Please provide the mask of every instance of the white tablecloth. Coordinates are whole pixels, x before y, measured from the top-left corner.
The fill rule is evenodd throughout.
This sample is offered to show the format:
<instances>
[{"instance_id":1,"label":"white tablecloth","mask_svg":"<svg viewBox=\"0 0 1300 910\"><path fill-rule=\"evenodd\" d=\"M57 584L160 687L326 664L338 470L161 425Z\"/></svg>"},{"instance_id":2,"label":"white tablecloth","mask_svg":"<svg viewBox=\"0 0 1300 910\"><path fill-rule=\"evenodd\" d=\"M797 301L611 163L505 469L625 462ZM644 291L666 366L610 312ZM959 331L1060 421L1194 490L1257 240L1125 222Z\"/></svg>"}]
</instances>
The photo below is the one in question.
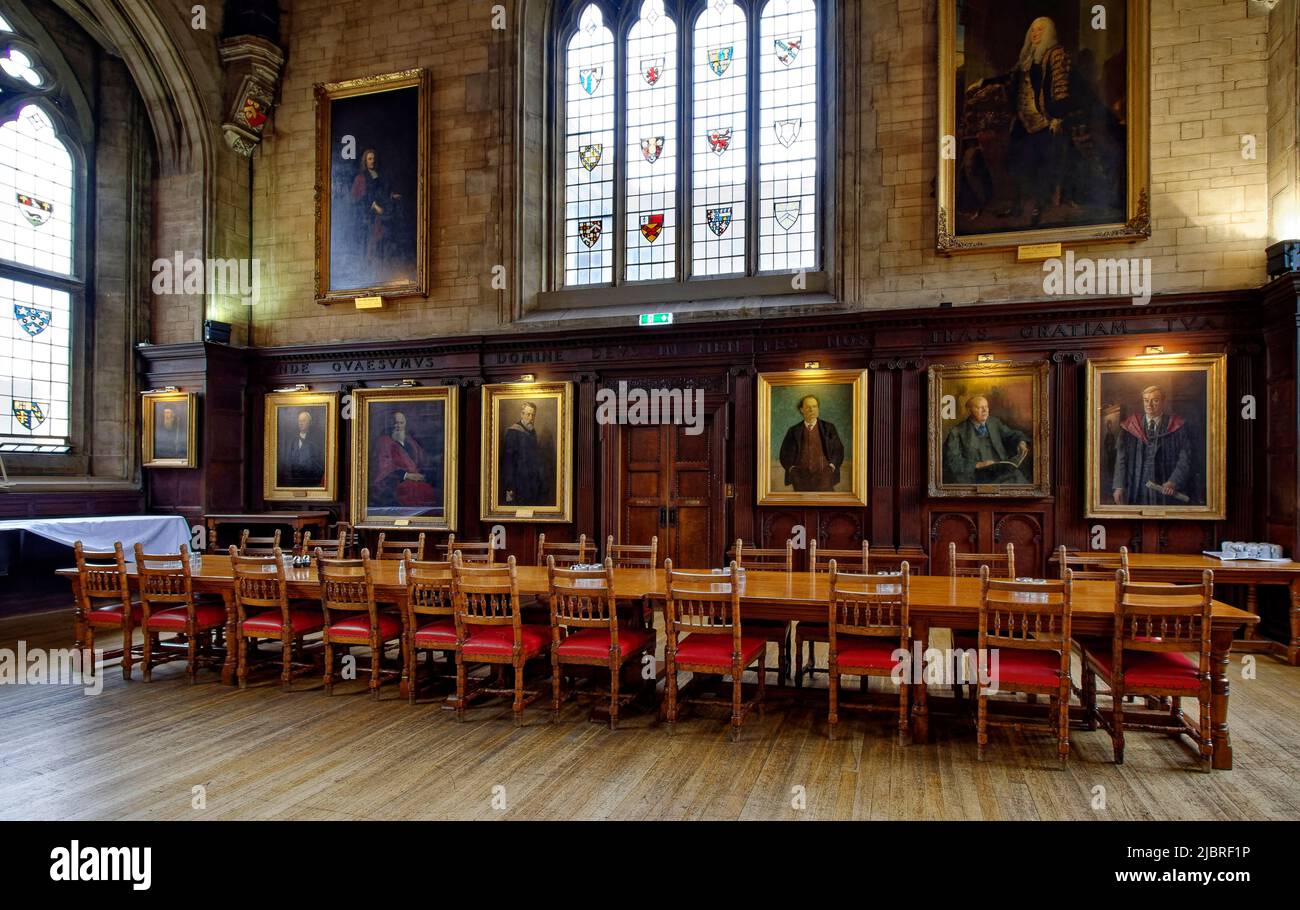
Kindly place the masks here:
<instances>
[{"instance_id":1,"label":"white tablecloth","mask_svg":"<svg viewBox=\"0 0 1300 910\"><path fill-rule=\"evenodd\" d=\"M177 553L181 544L189 545L191 540L189 525L184 518L174 515L136 515L132 516L105 516L73 518L27 519L0 521L0 531L25 531L71 547L79 539L88 551L112 551L115 541L122 542L128 561L133 561L133 546L138 541L149 554Z\"/></svg>"}]
</instances>

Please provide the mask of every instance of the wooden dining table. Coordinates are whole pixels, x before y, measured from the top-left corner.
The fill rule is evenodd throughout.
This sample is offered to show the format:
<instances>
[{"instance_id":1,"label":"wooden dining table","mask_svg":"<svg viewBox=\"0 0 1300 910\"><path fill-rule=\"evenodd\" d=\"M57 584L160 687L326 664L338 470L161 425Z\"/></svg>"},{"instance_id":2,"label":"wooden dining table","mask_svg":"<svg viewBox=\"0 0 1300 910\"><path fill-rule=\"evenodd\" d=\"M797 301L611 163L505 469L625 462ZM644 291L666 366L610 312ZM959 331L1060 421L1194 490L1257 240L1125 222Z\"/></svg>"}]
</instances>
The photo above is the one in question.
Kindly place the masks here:
<instances>
[{"instance_id":1,"label":"wooden dining table","mask_svg":"<svg viewBox=\"0 0 1300 910\"><path fill-rule=\"evenodd\" d=\"M741 577L741 618L825 622L828 616L829 575L822 573L749 570ZM977 629L980 582L978 578L914 575L909 578L909 608L913 639L925 654L931 628ZM1232 749L1228 723L1229 688L1228 665L1235 634L1245 624L1258 623L1258 616L1215 600L1213 606L1211 639L1212 707L1214 747L1213 768L1232 768ZM1072 632L1077 636L1111 636L1114 625L1114 583L1101 581L1074 582L1072 598ZM665 572L659 568L614 569L615 596L620 600L646 600L661 610L666 592ZM192 571L194 592L222 595L232 629L236 618L230 557L204 553L199 569ZM407 595L402 562L385 560L371 562L377 600L405 608ZM318 570L314 567L285 570L289 598L319 600ZM915 743L929 741L929 703L925 684L913 685L912 729ZM515 569L520 596L542 595L548 592L547 569L539 566L519 566ZM228 648L221 681L235 684L235 649ZM60 569L57 574L67 577L78 595L79 580L75 569ZM127 565L134 584L134 565Z\"/></svg>"}]
</instances>

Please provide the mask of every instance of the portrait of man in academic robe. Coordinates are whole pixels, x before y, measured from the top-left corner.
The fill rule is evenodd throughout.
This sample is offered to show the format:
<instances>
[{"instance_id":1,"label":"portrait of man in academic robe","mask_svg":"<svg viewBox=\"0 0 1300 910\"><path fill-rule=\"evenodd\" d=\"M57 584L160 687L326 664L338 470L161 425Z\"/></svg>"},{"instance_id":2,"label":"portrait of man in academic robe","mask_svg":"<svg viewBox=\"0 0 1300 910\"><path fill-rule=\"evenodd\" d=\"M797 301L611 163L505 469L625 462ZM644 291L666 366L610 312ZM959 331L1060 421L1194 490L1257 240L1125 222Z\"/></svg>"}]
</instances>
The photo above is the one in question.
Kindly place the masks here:
<instances>
[{"instance_id":1,"label":"portrait of man in academic robe","mask_svg":"<svg viewBox=\"0 0 1300 910\"><path fill-rule=\"evenodd\" d=\"M439 514L442 500L441 438L433 438L435 425L441 426L441 418L430 413L421 414L420 429L416 429L416 422L406 412L431 411L442 407L436 402L372 406L371 425L381 427L371 447L369 466L368 505L394 515L409 510L414 514ZM430 434L421 438L421 432Z\"/></svg>"},{"instance_id":2,"label":"portrait of man in academic robe","mask_svg":"<svg viewBox=\"0 0 1300 910\"><path fill-rule=\"evenodd\" d=\"M1122 421L1116 442L1116 451L1111 486L1111 497L1116 505L1146 505L1199 504L1203 500L1195 482L1198 473L1195 441L1188 419L1170 409L1167 391L1159 385L1149 385L1141 391L1141 410L1135 409Z\"/></svg>"},{"instance_id":3,"label":"portrait of man in academic robe","mask_svg":"<svg viewBox=\"0 0 1300 910\"><path fill-rule=\"evenodd\" d=\"M539 410L537 403L523 400L518 406L518 418L505 428L501 450L500 485L502 504L508 507L526 507L555 505L554 469L555 449L554 432L539 434L538 416Z\"/></svg>"},{"instance_id":4,"label":"portrait of man in academic robe","mask_svg":"<svg viewBox=\"0 0 1300 910\"><path fill-rule=\"evenodd\" d=\"M1125 517L1137 515L1175 519L1223 519L1227 511L1227 429L1229 421L1225 354L1180 353L1175 355L1149 354L1117 359L1087 360L1086 517Z\"/></svg>"}]
</instances>

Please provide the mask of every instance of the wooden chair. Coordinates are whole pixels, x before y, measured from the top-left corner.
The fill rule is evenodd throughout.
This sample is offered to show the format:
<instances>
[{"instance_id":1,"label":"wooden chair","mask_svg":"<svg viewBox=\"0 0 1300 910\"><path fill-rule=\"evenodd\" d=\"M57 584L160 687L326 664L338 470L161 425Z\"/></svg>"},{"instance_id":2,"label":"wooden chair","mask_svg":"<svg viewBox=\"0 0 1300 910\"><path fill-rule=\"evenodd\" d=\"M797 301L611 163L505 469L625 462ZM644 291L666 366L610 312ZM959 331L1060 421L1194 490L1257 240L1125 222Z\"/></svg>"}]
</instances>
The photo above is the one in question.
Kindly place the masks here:
<instances>
[{"instance_id":1,"label":"wooden chair","mask_svg":"<svg viewBox=\"0 0 1300 910\"><path fill-rule=\"evenodd\" d=\"M828 628L825 624L812 622L798 622L795 628L794 653L795 664L794 679L795 687L802 687L804 674L812 677L817 673L826 671L815 665L815 642L829 642ZM810 572L828 571L830 562L835 561L843 571L867 574L868 570L869 544L864 539L859 550L837 549L819 549L815 539L809 542L808 566ZM803 658L807 644L807 661Z\"/></svg>"},{"instance_id":2,"label":"wooden chair","mask_svg":"<svg viewBox=\"0 0 1300 910\"><path fill-rule=\"evenodd\" d=\"M240 540L237 553L241 556L250 557L265 557L273 555L275 550L280 549L281 531L277 527L272 537L251 537L250 529L243 529L240 536Z\"/></svg>"},{"instance_id":3,"label":"wooden chair","mask_svg":"<svg viewBox=\"0 0 1300 910\"><path fill-rule=\"evenodd\" d=\"M375 599L372 565L368 549L363 548L359 560L326 559L320 549L316 550L316 566L321 595L324 657L324 686L326 694L331 694L335 675L334 646L341 646L350 652L353 646L366 646L370 648L369 691L378 700L383 678L400 678L401 670L384 670L383 665L385 650L395 642L405 656L402 616L395 611L379 609Z\"/></svg>"},{"instance_id":4,"label":"wooden chair","mask_svg":"<svg viewBox=\"0 0 1300 910\"><path fill-rule=\"evenodd\" d=\"M386 532L381 532L378 537L375 559L380 560L404 560L404 552L409 550L415 559L419 561L424 559L425 545L425 535L422 531L416 538L400 539L390 538Z\"/></svg>"},{"instance_id":5,"label":"wooden chair","mask_svg":"<svg viewBox=\"0 0 1300 910\"><path fill-rule=\"evenodd\" d=\"M864 678L877 677L892 678L897 661L894 653L899 650L909 651L911 638L909 612L910 565L902 561L898 576L840 572L836 559L829 562L830 582L827 626L829 646L829 698L828 737L834 740L841 708L897 713L900 744L906 743L909 726L909 680L905 677L899 687L899 703L897 708L864 702L840 702L839 692L841 676L852 675Z\"/></svg>"},{"instance_id":6,"label":"wooden chair","mask_svg":"<svg viewBox=\"0 0 1300 910\"><path fill-rule=\"evenodd\" d=\"M615 544L613 534L607 537L605 552L608 559L612 559L615 568L658 568L658 535L652 536L650 544L646 545L626 544Z\"/></svg>"},{"instance_id":7,"label":"wooden chair","mask_svg":"<svg viewBox=\"0 0 1300 910\"><path fill-rule=\"evenodd\" d=\"M758 708L761 717L766 681L766 634L745 634L742 627L738 565L733 559L726 574L673 571L671 559L665 559L667 589L665 606L666 654L666 691L665 716L670 734L674 731L679 715L679 702L691 701L697 703L729 706L731 710L731 738L738 741L742 724L751 710ZM688 697L679 694L677 673L684 670L696 674L729 675L733 682L730 702L716 698ZM756 697L748 702L742 699L743 670L756 663L758 682Z\"/></svg>"},{"instance_id":8,"label":"wooden chair","mask_svg":"<svg viewBox=\"0 0 1300 910\"><path fill-rule=\"evenodd\" d=\"M1058 568L1062 578L1067 567L1071 570L1075 581L1088 580L1114 581L1116 572L1121 569L1128 570L1129 566L1127 547L1122 547L1118 552L1084 551L1069 552L1063 544L1057 548Z\"/></svg>"},{"instance_id":9,"label":"wooden chair","mask_svg":"<svg viewBox=\"0 0 1300 910\"><path fill-rule=\"evenodd\" d=\"M323 618L320 609L292 607L289 599L282 551L277 546L270 557L240 556L235 546L229 548L237 613L236 643L237 651L237 677L240 688L246 687L249 667L248 644L251 639L256 647L264 640L279 641L281 645L281 685L287 692L294 677L315 670L316 666L302 659L305 636L322 630Z\"/></svg>"},{"instance_id":10,"label":"wooden chair","mask_svg":"<svg viewBox=\"0 0 1300 910\"><path fill-rule=\"evenodd\" d=\"M295 554L300 556L313 555L315 550L320 550L326 558L337 559L346 559L350 548L350 542L347 530L342 530L339 537L318 539L313 538L310 530L305 530L302 534L299 544L295 550Z\"/></svg>"},{"instance_id":11,"label":"wooden chair","mask_svg":"<svg viewBox=\"0 0 1300 910\"><path fill-rule=\"evenodd\" d=\"M416 561L408 551L404 558L404 569L407 591L405 631L406 639L404 674L409 703L415 704L418 685L419 651L429 651L431 666L434 653L442 653L450 666L454 666L455 656L459 641L455 616L452 563L447 561Z\"/></svg>"},{"instance_id":12,"label":"wooden chair","mask_svg":"<svg viewBox=\"0 0 1300 910\"><path fill-rule=\"evenodd\" d=\"M978 688L977 729L977 758L983 760L990 725L1043 728L1056 733L1059 759L1064 767L1069 755L1069 709L1071 686L1071 615L1072 571L1066 568L1063 579L1022 582L992 578L989 566L981 566L978 654L987 663L992 687L981 679ZM989 719L988 696L994 692L1011 691L1050 696L1046 721L1022 718ZM996 665L990 656L996 653Z\"/></svg>"},{"instance_id":13,"label":"wooden chair","mask_svg":"<svg viewBox=\"0 0 1300 910\"><path fill-rule=\"evenodd\" d=\"M602 570L578 570L558 567L554 554L547 557L549 599L551 618L551 653L553 680L553 718L557 719L566 694L563 688L563 666L578 665L606 668L610 673L609 704L610 730L617 729L619 704L636 696L620 694L620 679L623 666L630 662L639 662L656 647L653 630L620 628L614 593L613 559L607 556Z\"/></svg>"},{"instance_id":14,"label":"wooden chair","mask_svg":"<svg viewBox=\"0 0 1300 910\"><path fill-rule=\"evenodd\" d=\"M449 534L447 541L441 547L446 555L446 560L450 562L453 558L453 554L458 551L462 553L462 562L467 565L494 565L494 552L490 542L457 541L454 534Z\"/></svg>"},{"instance_id":15,"label":"wooden chair","mask_svg":"<svg viewBox=\"0 0 1300 910\"><path fill-rule=\"evenodd\" d=\"M566 568L579 564L586 564L595 557L594 546L588 547L586 533L580 534L578 542L546 542L546 535L543 533L538 536L536 565L540 567L548 566L548 557L553 556L558 567Z\"/></svg>"},{"instance_id":16,"label":"wooden chair","mask_svg":"<svg viewBox=\"0 0 1300 910\"><path fill-rule=\"evenodd\" d=\"M728 558L736 563L739 568L775 571L793 572L793 543L788 539L784 548L758 548L744 543L738 537L728 554ZM768 641L777 645L778 653L776 672L778 684L783 685L790 674L791 655L793 635L793 623L779 620L755 620L750 623L751 632L765 635Z\"/></svg>"},{"instance_id":17,"label":"wooden chair","mask_svg":"<svg viewBox=\"0 0 1300 910\"><path fill-rule=\"evenodd\" d=\"M948 556L949 576L981 578L981 567L987 565L990 570L990 577L1012 580L1016 577L1015 572L1014 544L1010 543L1006 545L1005 552L979 553L957 552L955 541L948 543Z\"/></svg>"},{"instance_id":18,"label":"wooden chair","mask_svg":"<svg viewBox=\"0 0 1300 910\"><path fill-rule=\"evenodd\" d=\"M948 565L950 577L981 578L981 567L988 565L991 577L1015 580L1014 544L1008 543L1004 552L978 553L957 552L955 542L948 542ZM952 634L952 645L955 650L968 651L979 648L978 633L969 631L953 629ZM961 676L954 660L952 692L958 701L962 700ZM975 698L975 685L970 685L971 697Z\"/></svg>"},{"instance_id":19,"label":"wooden chair","mask_svg":"<svg viewBox=\"0 0 1300 910\"><path fill-rule=\"evenodd\" d=\"M123 647L119 649L106 649L103 655L105 659L121 658L123 678L129 681L133 664L133 648L134 628L140 624L142 617L142 604L132 601L122 544L116 541L113 552L85 550L81 541L75 541L74 556L79 580L74 617L77 650L89 651L94 656L96 630L119 631L123 637Z\"/></svg>"},{"instance_id":20,"label":"wooden chair","mask_svg":"<svg viewBox=\"0 0 1300 910\"><path fill-rule=\"evenodd\" d=\"M470 662L513 667L513 687L508 689L486 683L476 691L492 694L513 696L512 710L515 726L522 725L524 707L542 695L540 690L524 690L524 668L527 661L547 655L551 642L550 629L545 626L523 624L514 557L510 556L504 566L467 566L458 550L453 556L453 580L457 623L460 630L460 646L457 652L457 719L463 721L466 701L467 667Z\"/></svg>"},{"instance_id":21,"label":"wooden chair","mask_svg":"<svg viewBox=\"0 0 1300 910\"><path fill-rule=\"evenodd\" d=\"M1211 700L1210 636L1213 589L1213 571L1203 571L1201 584L1130 583L1127 571L1120 569L1116 578L1114 632L1112 639L1099 647L1084 639L1084 705L1093 729L1099 720L1111 735L1115 764L1123 764L1125 728L1148 729L1187 735L1198 745L1202 769L1210 772L1213 747ZM1122 703L1127 695L1171 699L1168 714L1148 712L1126 715ZM1098 676L1109 686L1112 704L1109 714L1096 709L1096 680ZM1182 697L1196 697L1200 716L1194 721L1181 708ZM1187 652L1196 654L1195 662L1187 657Z\"/></svg>"},{"instance_id":22,"label":"wooden chair","mask_svg":"<svg viewBox=\"0 0 1300 910\"><path fill-rule=\"evenodd\" d=\"M135 543L134 550L141 600L141 627L144 633L142 649L142 674L144 682L150 682L153 666L181 659L186 659L188 683L196 682L198 663L219 668L225 659L214 654L216 630L225 627L228 615L223 603L196 600L193 592L189 548L182 543L177 554L145 554L141 543ZM184 636L184 649L160 639L164 631ZM202 654L198 653L202 642Z\"/></svg>"}]
</instances>

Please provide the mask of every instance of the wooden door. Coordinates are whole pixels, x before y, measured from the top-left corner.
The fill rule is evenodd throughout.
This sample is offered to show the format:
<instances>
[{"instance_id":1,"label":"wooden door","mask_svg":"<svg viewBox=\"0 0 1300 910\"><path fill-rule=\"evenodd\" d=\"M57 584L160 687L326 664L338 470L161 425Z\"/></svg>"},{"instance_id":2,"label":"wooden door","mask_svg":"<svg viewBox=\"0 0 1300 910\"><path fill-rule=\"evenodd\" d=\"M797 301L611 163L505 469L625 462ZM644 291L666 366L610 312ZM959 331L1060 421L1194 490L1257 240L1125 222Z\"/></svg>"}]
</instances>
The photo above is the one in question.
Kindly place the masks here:
<instances>
[{"instance_id":1,"label":"wooden door","mask_svg":"<svg viewBox=\"0 0 1300 910\"><path fill-rule=\"evenodd\" d=\"M724 409L720 406L705 412L703 432L692 436L684 425L617 426L619 460L616 538L623 543L645 544L658 535L660 560L671 557L675 566L704 569L718 564L724 550L725 510L723 495Z\"/></svg>"}]
</instances>

